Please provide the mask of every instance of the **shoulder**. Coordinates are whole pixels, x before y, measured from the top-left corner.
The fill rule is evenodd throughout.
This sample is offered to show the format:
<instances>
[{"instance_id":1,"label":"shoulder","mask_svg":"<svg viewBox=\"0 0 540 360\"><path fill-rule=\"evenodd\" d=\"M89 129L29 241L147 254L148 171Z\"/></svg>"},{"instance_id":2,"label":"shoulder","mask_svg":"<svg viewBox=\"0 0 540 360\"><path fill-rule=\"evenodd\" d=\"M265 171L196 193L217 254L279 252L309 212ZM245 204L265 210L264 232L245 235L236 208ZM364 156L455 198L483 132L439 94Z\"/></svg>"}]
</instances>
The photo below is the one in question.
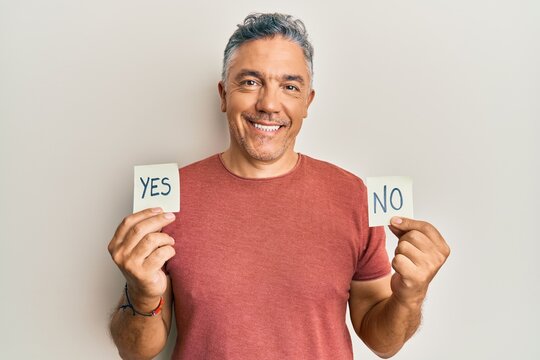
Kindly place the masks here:
<instances>
[{"instance_id":1,"label":"shoulder","mask_svg":"<svg viewBox=\"0 0 540 360\"><path fill-rule=\"evenodd\" d=\"M303 154L303 156L306 162L306 168L309 174L323 181L331 183L334 186L344 187L348 189L352 187L364 190L365 188L364 182L356 175L349 171L329 162L317 159Z\"/></svg>"},{"instance_id":2,"label":"shoulder","mask_svg":"<svg viewBox=\"0 0 540 360\"><path fill-rule=\"evenodd\" d=\"M191 163L181 167L179 170L181 174L185 175L189 175L201 173L211 172L215 171L217 165L219 161L218 154L215 154L200 160Z\"/></svg>"}]
</instances>

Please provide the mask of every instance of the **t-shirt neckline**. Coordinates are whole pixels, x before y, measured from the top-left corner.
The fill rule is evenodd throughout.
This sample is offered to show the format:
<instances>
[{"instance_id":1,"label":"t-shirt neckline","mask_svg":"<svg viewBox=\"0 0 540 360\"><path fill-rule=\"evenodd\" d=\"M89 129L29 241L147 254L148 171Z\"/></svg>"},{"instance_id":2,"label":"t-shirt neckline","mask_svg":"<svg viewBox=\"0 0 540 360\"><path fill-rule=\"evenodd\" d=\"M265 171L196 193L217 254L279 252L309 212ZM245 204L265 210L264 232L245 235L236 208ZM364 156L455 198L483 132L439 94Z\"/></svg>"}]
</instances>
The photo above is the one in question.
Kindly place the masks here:
<instances>
[{"instance_id":1,"label":"t-shirt neckline","mask_svg":"<svg viewBox=\"0 0 540 360\"><path fill-rule=\"evenodd\" d=\"M283 174L277 176L260 178L250 178L241 176L234 173L229 169L228 169L223 160L222 156L223 152L216 154L222 167L228 174L237 179L245 181L258 182L271 181L285 178L291 176L298 170L300 166L303 161L303 155L298 151L298 158L296 163L294 167L287 172Z\"/></svg>"}]
</instances>

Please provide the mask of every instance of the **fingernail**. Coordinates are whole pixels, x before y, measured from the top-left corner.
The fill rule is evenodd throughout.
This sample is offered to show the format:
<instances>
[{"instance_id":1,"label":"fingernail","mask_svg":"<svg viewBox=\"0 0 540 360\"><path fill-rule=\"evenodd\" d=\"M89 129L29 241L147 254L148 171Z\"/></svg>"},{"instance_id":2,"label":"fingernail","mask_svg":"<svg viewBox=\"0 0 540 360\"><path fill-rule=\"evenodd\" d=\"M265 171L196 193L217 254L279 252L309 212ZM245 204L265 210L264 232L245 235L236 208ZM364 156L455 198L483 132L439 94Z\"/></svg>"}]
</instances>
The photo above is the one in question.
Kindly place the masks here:
<instances>
[{"instance_id":1,"label":"fingernail","mask_svg":"<svg viewBox=\"0 0 540 360\"><path fill-rule=\"evenodd\" d=\"M154 207L156 208L152 208L151 211L155 213L159 213L163 211L162 210L160 207Z\"/></svg>"},{"instance_id":2,"label":"fingernail","mask_svg":"<svg viewBox=\"0 0 540 360\"><path fill-rule=\"evenodd\" d=\"M398 217L394 217L391 219L391 223L397 225L401 224L404 221L400 218Z\"/></svg>"},{"instance_id":3,"label":"fingernail","mask_svg":"<svg viewBox=\"0 0 540 360\"><path fill-rule=\"evenodd\" d=\"M175 217L176 216L172 213L165 213L164 216L166 219L174 219Z\"/></svg>"}]
</instances>

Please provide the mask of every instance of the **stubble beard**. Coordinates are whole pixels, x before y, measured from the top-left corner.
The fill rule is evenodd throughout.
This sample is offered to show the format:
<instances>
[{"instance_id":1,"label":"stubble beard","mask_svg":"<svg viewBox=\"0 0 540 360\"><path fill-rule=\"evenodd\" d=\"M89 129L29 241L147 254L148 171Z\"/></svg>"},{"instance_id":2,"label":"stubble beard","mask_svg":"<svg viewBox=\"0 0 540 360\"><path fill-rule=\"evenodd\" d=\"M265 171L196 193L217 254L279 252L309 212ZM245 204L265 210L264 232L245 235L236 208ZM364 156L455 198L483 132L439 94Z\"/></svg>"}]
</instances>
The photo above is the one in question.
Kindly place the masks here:
<instances>
[{"instance_id":1,"label":"stubble beard","mask_svg":"<svg viewBox=\"0 0 540 360\"><path fill-rule=\"evenodd\" d=\"M257 145L252 146L248 143L244 137L239 137L240 147L245 150L251 158L261 161L267 162L276 160L280 158L284 154L287 147L287 143L281 143L279 147L275 150L271 152L267 151L257 150ZM263 135L258 135L255 140L259 143L261 148L264 144Z\"/></svg>"},{"instance_id":2,"label":"stubble beard","mask_svg":"<svg viewBox=\"0 0 540 360\"><path fill-rule=\"evenodd\" d=\"M285 152L290 145L290 141L281 141L277 149L273 151L263 151L257 149L264 146L266 142L273 141L268 136L262 135L256 135L254 140L257 143L253 146L247 141L246 136L242 136L235 124L234 127L230 126L232 138L235 138L240 148L244 150L251 158L265 162L274 161L280 158ZM271 122L277 125L286 125L278 131L287 131L290 126L290 121L286 120L272 118L264 113L259 114L243 113L242 114L243 119L246 120L247 126L251 126L248 120L255 121L259 121L263 120L266 122Z\"/></svg>"}]
</instances>

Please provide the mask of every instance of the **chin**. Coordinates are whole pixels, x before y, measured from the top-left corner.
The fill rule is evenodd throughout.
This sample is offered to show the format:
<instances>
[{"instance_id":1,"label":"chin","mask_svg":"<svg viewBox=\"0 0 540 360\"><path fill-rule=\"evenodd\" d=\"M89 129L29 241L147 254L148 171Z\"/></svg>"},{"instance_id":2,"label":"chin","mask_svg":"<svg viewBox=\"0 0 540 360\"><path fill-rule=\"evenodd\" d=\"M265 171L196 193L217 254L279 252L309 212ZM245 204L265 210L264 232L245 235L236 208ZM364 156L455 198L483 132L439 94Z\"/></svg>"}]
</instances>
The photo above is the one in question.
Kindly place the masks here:
<instances>
[{"instance_id":1,"label":"chin","mask_svg":"<svg viewBox=\"0 0 540 360\"><path fill-rule=\"evenodd\" d=\"M284 151L276 150L271 150L255 149L251 147L244 147L244 148L250 157L257 160L262 161L268 162L269 161L274 161L282 157L284 153Z\"/></svg>"},{"instance_id":2,"label":"chin","mask_svg":"<svg viewBox=\"0 0 540 360\"><path fill-rule=\"evenodd\" d=\"M276 160L280 158L282 154L271 153L267 152L261 152L247 151L250 156L250 157L260 161L266 161L264 162L272 161Z\"/></svg>"}]
</instances>

